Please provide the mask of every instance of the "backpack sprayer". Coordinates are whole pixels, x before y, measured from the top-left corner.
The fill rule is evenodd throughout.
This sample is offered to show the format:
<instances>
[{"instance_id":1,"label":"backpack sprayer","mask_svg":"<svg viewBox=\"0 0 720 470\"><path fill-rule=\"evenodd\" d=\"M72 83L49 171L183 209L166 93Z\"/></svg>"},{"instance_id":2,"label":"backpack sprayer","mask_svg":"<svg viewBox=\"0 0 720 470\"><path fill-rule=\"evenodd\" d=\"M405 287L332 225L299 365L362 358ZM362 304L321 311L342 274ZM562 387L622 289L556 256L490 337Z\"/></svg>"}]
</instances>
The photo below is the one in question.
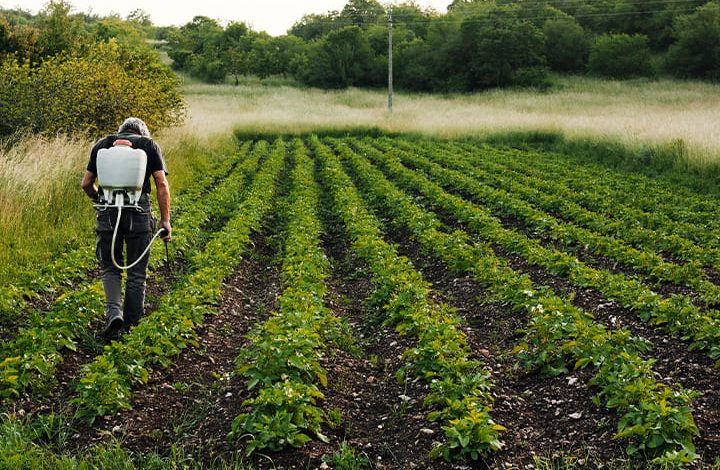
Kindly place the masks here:
<instances>
[{"instance_id":1,"label":"backpack sprayer","mask_svg":"<svg viewBox=\"0 0 720 470\"><path fill-rule=\"evenodd\" d=\"M137 205L141 196L145 177L147 162L147 154L141 149L134 149L130 140L118 139L113 144L112 148L99 150L97 156L97 175L99 184L102 188L105 199L103 203L93 206L101 210L112 208L117 208L118 213L111 244L111 256L113 264L119 269L126 270L136 265L148 252L153 243L166 229L160 228L141 255L132 263L126 266L120 266L115 257L115 246L118 229L120 224L122 209L134 209L144 213L144 208Z\"/></svg>"}]
</instances>

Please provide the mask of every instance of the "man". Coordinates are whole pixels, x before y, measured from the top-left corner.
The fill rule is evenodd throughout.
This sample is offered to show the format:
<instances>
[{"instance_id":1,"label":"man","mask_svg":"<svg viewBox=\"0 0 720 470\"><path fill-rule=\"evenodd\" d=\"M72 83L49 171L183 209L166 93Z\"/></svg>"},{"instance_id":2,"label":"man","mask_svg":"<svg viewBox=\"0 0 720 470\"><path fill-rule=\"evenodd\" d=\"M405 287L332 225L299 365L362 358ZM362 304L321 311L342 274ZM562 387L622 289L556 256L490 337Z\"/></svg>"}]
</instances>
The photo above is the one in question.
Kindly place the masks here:
<instances>
[{"instance_id":1,"label":"man","mask_svg":"<svg viewBox=\"0 0 720 470\"><path fill-rule=\"evenodd\" d=\"M96 186L98 150L110 148L117 139L130 140L134 149L141 149L147 154L147 164L142 195L138 203L143 210L127 209L122 211L115 246L115 257L119 265L123 264L123 245L126 249L126 259L130 262L134 262L150 243L156 228L156 220L153 214L149 196L151 191L150 176L154 179L157 192L157 198L160 214L159 227L166 230L161 236L166 243L171 237L169 184L166 178L168 172L159 146L152 140L147 126L141 119L132 117L125 120L119 128L118 133L99 140L92 149L89 161L81 185L86 194L94 201L99 201L103 195L102 188ZM97 241L96 253L101 267L101 274L106 300L106 324L103 334L106 338L117 338L121 331L136 325L144 314L144 303L147 267L149 259L149 253L137 264L128 270L125 293L124 308L121 310L121 289L122 271L112 264L111 249L113 233L117 219L117 208L98 210L96 223Z\"/></svg>"}]
</instances>

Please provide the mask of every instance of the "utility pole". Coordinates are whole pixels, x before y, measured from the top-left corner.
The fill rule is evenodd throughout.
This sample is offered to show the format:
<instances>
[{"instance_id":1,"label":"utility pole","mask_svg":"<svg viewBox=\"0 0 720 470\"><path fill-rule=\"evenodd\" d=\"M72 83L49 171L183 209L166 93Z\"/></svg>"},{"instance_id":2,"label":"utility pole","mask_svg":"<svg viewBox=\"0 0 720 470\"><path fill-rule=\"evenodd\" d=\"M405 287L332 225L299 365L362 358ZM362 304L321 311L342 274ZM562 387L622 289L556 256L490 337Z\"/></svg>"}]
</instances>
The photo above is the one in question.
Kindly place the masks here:
<instances>
[{"instance_id":1,"label":"utility pole","mask_svg":"<svg viewBox=\"0 0 720 470\"><path fill-rule=\"evenodd\" d=\"M388 112L392 113L393 97L393 66L392 43L392 32L393 28L392 17L392 8L390 5L388 8Z\"/></svg>"}]
</instances>

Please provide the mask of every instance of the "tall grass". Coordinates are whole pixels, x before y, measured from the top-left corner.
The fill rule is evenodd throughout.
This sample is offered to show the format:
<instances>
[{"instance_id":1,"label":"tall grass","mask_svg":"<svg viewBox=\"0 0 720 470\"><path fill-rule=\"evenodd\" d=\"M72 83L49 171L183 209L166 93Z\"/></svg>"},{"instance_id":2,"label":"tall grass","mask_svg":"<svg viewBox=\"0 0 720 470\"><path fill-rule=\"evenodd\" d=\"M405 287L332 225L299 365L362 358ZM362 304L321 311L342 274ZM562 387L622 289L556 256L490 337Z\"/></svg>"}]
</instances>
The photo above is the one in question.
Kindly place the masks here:
<instances>
[{"instance_id":1,"label":"tall grass","mask_svg":"<svg viewBox=\"0 0 720 470\"><path fill-rule=\"evenodd\" d=\"M0 284L10 283L24 268L46 262L56 254L82 242L91 234L92 221L85 212L87 199L79 188L80 179L86 163L85 156L87 144L86 140L63 137L50 138L39 136L26 136L15 140L14 146L7 143L0 145L0 234Z\"/></svg>"},{"instance_id":2,"label":"tall grass","mask_svg":"<svg viewBox=\"0 0 720 470\"><path fill-rule=\"evenodd\" d=\"M95 214L91 202L80 188L80 182L85 169L93 142L89 137L72 138L65 136L47 137L35 135L26 135L0 145L0 254L0 285L10 284L22 273L48 263L60 253L79 245L93 243ZM160 134L157 139L163 149L170 172L169 179L172 193L176 193L192 182L193 177L211 164L217 152L232 152L234 144L230 136L202 139L175 129Z\"/></svg>"},{"instance_id":3,"label":"tall grass","mask_svg":"<svg viewBox=\"0 0 720 470\"><path fill-rule=\"evenodd\" d=\"M554 77L554 86L543 92L531 90L501 90L472 94L431 95L396 92L393 114L386 111L387 96L384 90L359 90L328 91L287 86L267 86L251 81L239 85L208 85L190 81L184 87L189 106L189 118L184 130L201 135L238 128L247 132L307 132L319 127L350 128L361 126L376 127L393 132L416 132L439 137L487 136L515 132L540 132L561 134L568 139L585 139L612 140L636 149L646 145L676 146L681 140L688 163L695 166L717 163L720 152L720 84L666 80L612 81L582 77Z\"/></svg>"}]
</instances>

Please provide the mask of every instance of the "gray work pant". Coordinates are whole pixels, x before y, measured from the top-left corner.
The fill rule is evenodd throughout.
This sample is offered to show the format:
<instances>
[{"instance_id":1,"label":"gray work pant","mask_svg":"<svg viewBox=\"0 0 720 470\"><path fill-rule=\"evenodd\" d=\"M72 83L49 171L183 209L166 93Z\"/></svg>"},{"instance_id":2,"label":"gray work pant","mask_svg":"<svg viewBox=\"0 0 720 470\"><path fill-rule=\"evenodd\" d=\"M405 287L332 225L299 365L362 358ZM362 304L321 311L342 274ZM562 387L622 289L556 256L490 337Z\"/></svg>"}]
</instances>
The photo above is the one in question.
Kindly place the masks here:
<instances>
[{"instance_id":1,"label":"gray work pant","mask_svg":"<svg viewBox=\"0 0 720 470\"><path fill-rule=\"evenodd\" d=\"M138 264L128 270L125 288L124 306L121 308L122 292L122 271L112 264L111 251L113 232L117 218L117 209L109 209L98 212L96 225L97 239L96 254L101 266L101 274L106 300L106 321L121 316L126 326L136 325L144 314L144 305L146 281L146 274L149 258L149 251ZM156 222L149 203L141 204L146 211L140 212L134 209L123 209L115 244L115 259L122 266L133 263L149 244L155 230Z\"/></svg>"}]
</instances>

